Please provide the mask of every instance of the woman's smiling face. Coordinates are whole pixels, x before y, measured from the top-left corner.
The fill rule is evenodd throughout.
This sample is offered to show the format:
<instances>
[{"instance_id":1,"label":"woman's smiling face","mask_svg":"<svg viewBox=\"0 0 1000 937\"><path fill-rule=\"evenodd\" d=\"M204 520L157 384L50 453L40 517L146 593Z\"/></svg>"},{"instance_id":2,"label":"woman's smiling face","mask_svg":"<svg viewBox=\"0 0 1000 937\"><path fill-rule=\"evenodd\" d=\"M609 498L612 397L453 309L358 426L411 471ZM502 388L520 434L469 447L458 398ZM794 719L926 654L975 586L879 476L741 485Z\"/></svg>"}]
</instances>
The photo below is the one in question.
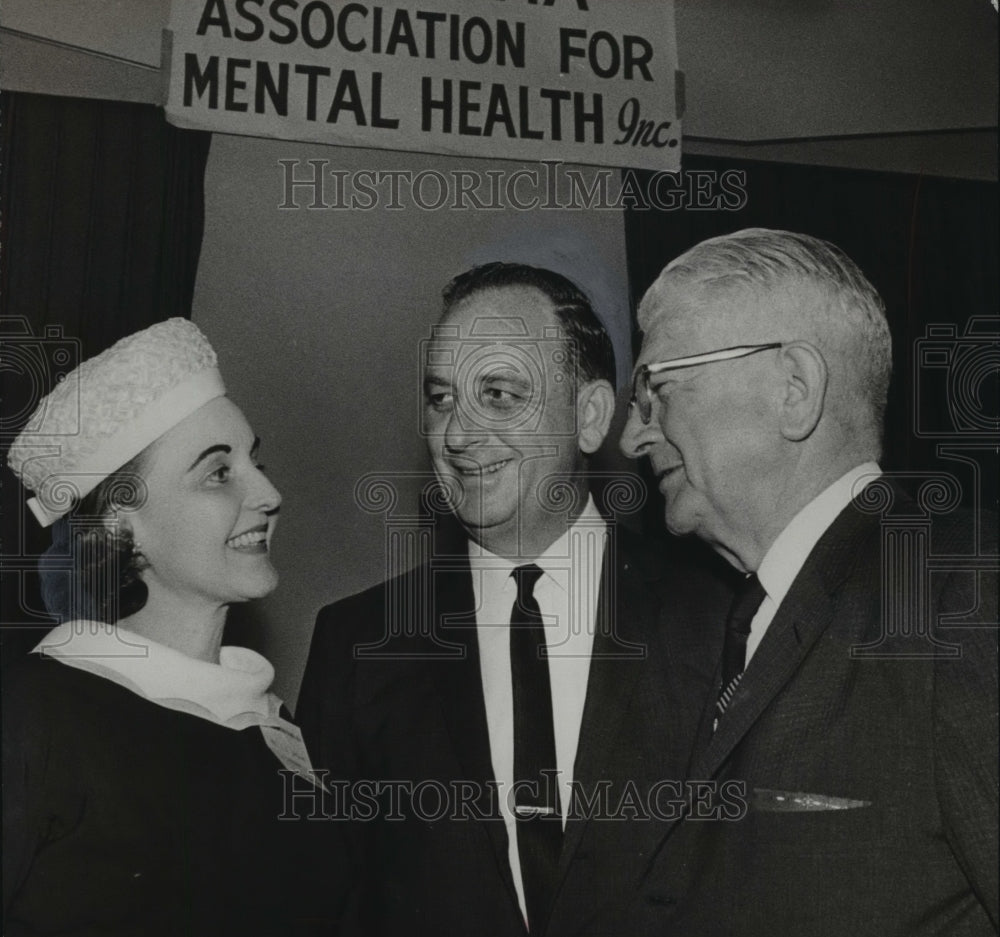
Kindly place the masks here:
<instances>
[{"instance_id":1,"label":"woman's smiling face","mask_svg":"<svg viewBox=\"0 0 1000 937\"><path fill-rule=\"evenodd\" d=\"M146 501L126 517L147 564L141 575L149 590L149 603L168 597L185 603L226 604L263 596L275 589L278 577L269 557L269 547L282 497L256 464L258 441L238 406L221 396L204 405L153 443L145 453L143 473L147 491Z\"/></svg>"}]
</instances>

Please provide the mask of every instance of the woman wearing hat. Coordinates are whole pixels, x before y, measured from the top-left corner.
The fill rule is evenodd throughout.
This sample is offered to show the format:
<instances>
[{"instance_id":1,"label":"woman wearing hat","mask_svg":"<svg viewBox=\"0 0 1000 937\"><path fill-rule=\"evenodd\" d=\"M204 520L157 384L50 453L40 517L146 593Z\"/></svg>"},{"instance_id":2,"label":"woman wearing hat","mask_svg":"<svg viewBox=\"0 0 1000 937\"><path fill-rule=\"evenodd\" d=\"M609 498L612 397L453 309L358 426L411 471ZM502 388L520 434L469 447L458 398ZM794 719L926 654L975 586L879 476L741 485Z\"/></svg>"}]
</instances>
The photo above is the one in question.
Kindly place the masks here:
<instances>
[{"instance_id":1,"label":"woman wearing hat","mask_svg":"<svg viewBox=\"0 0 1000 937\"><path fill-rule=\"evenodd\" d=\"M310 788L309 762L300 735L269 688L275 672L265 659L249 649L221 646L228 605L267 595L278 581L268 553L282 497L257 464L258 441L242 413L226 396L213 349L192 322L175 318L129 337L72 372L41 404L9 452L8 464L34 495L28 505L41 524L54 526L54 547L43 564L43 587L50 610L64 619L7 678L4 687L4 934L295 935L321 923L310 903L311 839L325 824L295 821L291 793ZM327 853L326 900L330 914L336 914L336 885Z\"/></svg>"}]
</instances>

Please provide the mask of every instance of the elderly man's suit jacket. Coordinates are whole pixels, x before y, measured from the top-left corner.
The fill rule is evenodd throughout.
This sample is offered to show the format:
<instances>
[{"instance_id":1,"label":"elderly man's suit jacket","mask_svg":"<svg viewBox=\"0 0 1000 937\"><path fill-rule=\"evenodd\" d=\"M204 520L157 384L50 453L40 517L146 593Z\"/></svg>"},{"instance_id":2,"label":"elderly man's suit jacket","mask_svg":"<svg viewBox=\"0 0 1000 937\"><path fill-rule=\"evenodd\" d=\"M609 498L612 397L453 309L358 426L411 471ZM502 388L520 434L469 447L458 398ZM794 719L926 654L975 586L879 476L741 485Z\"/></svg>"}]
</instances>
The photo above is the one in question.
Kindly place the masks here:
<instances>
[{"instance_id":1,"label":"elderly man's suit jacket","mask_svg":"<svg viewBox=\"0 0 1000 937\"><path fill-rule=\"evenodd\" d=\"M919 559L924 526L916 504L894 488L896 507L884 520L850 504L817 544L779 608L714 735L711 706L706 707L689 778L715 782L727 795L712 811L708 792L659 842L636 899L623 902L637 932L718 937L729 934L745 937L864 937L989 934L997 928L997 599L995 570L961 571L970 552L995 555L996 517L987 517L976 530L967 515L947 517L933 529L931 564ZM745 791L746 810L733 810L733 784ZM909 551L909 561L895 562L895 549Z\"/></svg>"},{"instance_id":2,"label":"elderly man's suit jacket","mask_svg":"<svg viewBox=\"0 0 1000 937\"><path fill-rule=\"evenodd\" d=\"M493 775L477 644L472 580L467 561L450 568L420 569L323 609L319 614L297 714L315 765L339 780L424 782L422 806L414 808L403 794L391 819L392 805L384 796L375 819L350 823L357 852L354 908L344 933L484 937L526 934L508 862L508 837L496 806L487 795ZM633 885L650 857L642 851L658 840L647 829L676 814L679 788L697 727L696 709L680 712L671 707L665 633L674 630L677 643L688 648L712 632L727 603L726 589L718 579L697 568L677 571L620 528L610 539L602 573L600 607L574 773L590 803L576 802L565 832L557 893L546 934L631 935L630 925L615 911L622 892ZM432 817L442 788L465 791L460 817ZM709 693L711 673L702 671L700 693ZM647 810L652 787L655 803Z\"/></svg>"}]
</instances>

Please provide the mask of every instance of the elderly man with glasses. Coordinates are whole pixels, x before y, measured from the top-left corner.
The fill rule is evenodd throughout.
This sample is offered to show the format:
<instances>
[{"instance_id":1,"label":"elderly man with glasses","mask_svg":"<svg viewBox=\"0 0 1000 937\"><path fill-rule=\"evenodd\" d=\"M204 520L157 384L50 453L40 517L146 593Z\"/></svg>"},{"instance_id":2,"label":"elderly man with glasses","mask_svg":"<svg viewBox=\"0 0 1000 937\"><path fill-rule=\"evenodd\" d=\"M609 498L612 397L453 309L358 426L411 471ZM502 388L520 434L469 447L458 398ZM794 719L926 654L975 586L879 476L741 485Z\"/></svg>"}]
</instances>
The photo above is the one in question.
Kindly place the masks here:
<instances>
[{"instance_id":1,"label":"elderly man with glasses","mask_svg":"<svg viewBox=\"0 0 1000 937\"><path fill-rule=\"evenodd\" d=\"M665 524L674 534L694 534L720 553L745 579L725 623L720 620L713 691L704 706L689 776L705 793L655 846L633 908L637 931L659 925L663 934L821 937L995 933L998 924L996 578L956 564L932 576L915 541L926 534L934 555L961 556L978 519L983 554L995 553L996 521L952 512L931 525L927 504L913 501L878 468L890 367L890 336L881 298L854 263L831 244L798 233L751 229L703 242L669 264L642 300L638 316L644 335L622 447L630 457L647 457L665 501ZM727 782L744 792L745 811L713 812L710 801Z\"/></svg>"}]
</instances>

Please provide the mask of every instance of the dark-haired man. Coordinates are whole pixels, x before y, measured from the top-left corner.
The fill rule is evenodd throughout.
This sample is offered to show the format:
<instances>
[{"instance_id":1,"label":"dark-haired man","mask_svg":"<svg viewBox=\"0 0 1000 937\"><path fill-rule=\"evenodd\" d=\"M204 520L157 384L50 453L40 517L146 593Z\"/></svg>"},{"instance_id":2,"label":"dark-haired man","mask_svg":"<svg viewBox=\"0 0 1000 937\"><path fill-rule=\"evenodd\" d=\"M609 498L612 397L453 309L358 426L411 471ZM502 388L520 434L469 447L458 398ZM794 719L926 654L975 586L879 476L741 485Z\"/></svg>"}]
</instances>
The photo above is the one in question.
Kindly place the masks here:
<instances>
[{"instance_id":1,"label":"dark-haired man","mask_svg":"<svg viewBox=\"0 0 1000 937\"><path fill-rule=\"evenodd\" d=\"M380 797L376 818L354 824L359 853L354 919L345 925L361 933L447 936L626 934L612 906L643 866L638 828L667 818L693 730L669 707L663 630L705 632L688 607L720 591L699 571L672 572L599 514L588 489L587 460L603 443L614 411L614 358L611 342L583 292L559 273L523 265L498 263L475 268L453 280L444 292L444 312L425 353L423 429L439 484L468 541L458 556L436 555L410 573L320 611L297 712L315 763L339 780L372 782Z\"/></svg>"}]
</instances>

